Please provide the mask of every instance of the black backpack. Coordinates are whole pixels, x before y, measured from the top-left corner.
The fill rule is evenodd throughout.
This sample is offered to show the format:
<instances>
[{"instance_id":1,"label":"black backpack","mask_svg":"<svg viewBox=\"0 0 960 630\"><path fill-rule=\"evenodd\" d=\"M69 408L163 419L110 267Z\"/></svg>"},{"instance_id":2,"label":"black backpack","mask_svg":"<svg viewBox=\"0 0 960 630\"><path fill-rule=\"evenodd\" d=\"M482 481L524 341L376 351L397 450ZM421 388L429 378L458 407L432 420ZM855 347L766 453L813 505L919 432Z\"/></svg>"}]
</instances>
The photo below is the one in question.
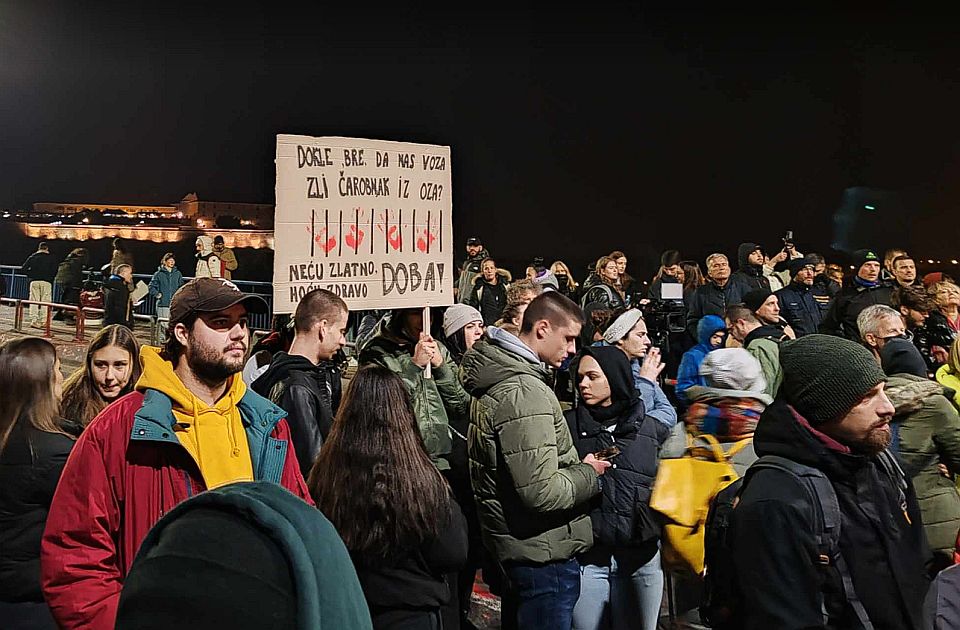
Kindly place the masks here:
<instances>
[{"instance_id":1,"label":"black backpack","mask_svg":"<svg viewBox=\"0 0 960 630\"><path fill-rule=\"evenodd\" d=\"M734 558L736 551L728 537L733 513L746 486L757 471L765 469L780 470L793 476L807 491L818 513L814 531L817 542L818 556L815 560L824 569L833 565L840 577L844 595L864 630L873 630L873 626L855 591L851 575L839 547L841 516L836 494L831 483L820 470L777 456L767 455L762 457L749 468L744 477L734 482L717 494L711 502L705 526L705 559L704 592L700 610L702 620L713 628L728 630L742 627L739 610L749 603L742 603L737 584ZM877 457L889 477L895 481L902 498L900 504L905 505L907 484L903 472L889 451L885 451ZM824 604L824 624L830 621Z\"/></svg>"}]
</instances>

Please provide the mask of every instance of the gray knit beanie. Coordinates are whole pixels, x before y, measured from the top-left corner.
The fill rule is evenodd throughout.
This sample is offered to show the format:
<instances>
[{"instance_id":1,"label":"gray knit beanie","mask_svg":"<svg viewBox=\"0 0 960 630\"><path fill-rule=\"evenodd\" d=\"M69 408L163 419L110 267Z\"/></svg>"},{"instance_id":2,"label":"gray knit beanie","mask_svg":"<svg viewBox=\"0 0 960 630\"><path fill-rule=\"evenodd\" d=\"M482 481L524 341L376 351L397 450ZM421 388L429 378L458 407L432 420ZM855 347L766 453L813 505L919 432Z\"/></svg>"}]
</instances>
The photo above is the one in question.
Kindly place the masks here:
<instances>
[{"instance_id":1,"label":"gray knit beanie","mask_svg":"<svg viewBox=\"0 0 960 630\"><path fill-rule=\"evenodd\" d=\"M483 321L481 313L474 307L464 304L454 304L446 309L444 314L442 326L444 335L448 337L468 324L472 322Z\"/></svg>"},{"instance_id":2,"label":"gray knit beanie","mask_svg":"<svg viewBox=\"0 0 960 630\"><path fill-rule=\"evenodd\" d=\"M866 348L846 339L829 335L811 334L795 340L781 343L779 353L783 374L783 380L779 391L786 401L813 425L819 424L840 418L856 406L869 391L887 379L876 360Z\"/></svg>"}]
</instances>

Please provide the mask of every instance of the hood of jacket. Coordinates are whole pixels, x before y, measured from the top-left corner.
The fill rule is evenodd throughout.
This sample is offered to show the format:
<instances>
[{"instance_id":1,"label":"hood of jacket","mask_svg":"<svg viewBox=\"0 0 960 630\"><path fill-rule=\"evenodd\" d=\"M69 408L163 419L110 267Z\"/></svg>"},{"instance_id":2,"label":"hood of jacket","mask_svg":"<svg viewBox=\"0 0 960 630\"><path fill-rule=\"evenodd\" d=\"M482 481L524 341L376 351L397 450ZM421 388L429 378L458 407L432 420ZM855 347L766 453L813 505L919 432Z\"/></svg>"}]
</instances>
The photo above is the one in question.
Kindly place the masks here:
<instances>
[{"instance_id":1,"label":"hood of jacket","mask_svg":"<svg viewBox=\"0 0 960 630\"><path fill-rule=\"evenodd\" d=\"M498 280L498 284L502 284L504 285L509 284L512 280L512 276L509 271L498 268L496 272ZM488 283L481 274L474 279L474 286L478 287Z\"/></svg>"},{"instance_id":2,"label":"hood of jacket","mask_svg":"<svg viewBox=\"0 0 960 630\"><path fill-rule=\"evenodd\" d=\"M748 262L748 255L761 248L759 244L746 242L748 243L741 243L738 248L738 264L740 270L752 273L759 273L762 268L762 265L754 265Z\"/></svg>"},{"instance_id":3,"label":"hood of jacket","mask_svg":"<svg viewBox=\"0 0 960 630\"><path fill-rule=\"evenodd\" d=\"M143 371L135 387L137 391L156 390L170 399L173 411L178 411L186 415L196 415L199 409L198 404L205 406L183 383L175 373L173 363L160 357L160 349L152 346L142 346L140 355ZM246 386L239 374L233 375L222 400L229 401L229 408L235 408L246 392Z\"/></svg>"},{"instance_id":4,"label":"hood of jacket","mask_svg":"<svg viewBox=\"0 0 960 630\"><path fill-rule=\"evenodd\" d=\"M777 326L765 324L751 331L744 339L743 346L747 347L750 343L756 339L768 339L777 343L781 341L786 337L783 329Z\"/></svg>"},{"instance_id":5,"label":"hood of jacket","mask_svg":"<svg viewBox=\"0 0 960 630\"><path fill-rule=\"evenodd\" d=\"M918 411L924 406L924 402L932 396L941 395L947 395L950 390L939 383L912 374L898 373L889 376L884 391L895 408L895 416L905 415Z\"/></svg>"},{"instance_id":6,"label":"hood of jacket","mask_svg":"<svg viewBox=\"0 0 960 630\"><path fill-rule=\"evenodd\" d=\"M213 251L213 239L208 236L199 236L196 242L200 244L201 247L200 252L200 256L205 256L210 255Z\"/></svg>"},{"instance_id":7,"label":"hood of jacket","mask_svg":"<svg viewBox=\"0 0 960 630\"><path fill-rule=\"evenodd\" d=\"M544 381L549 378L549 371L539 361L537 356L515 336L497 327L488 327L485 336L475 344L473 348L465 354L461 364L461 377L465 390L478 398L493 386L509 378L519 376L529 376Z\"/></svg>"},{"instance_id":8,"label":"hood of jacket","mask_svg":"<svg viewBox=\"0 0 960 630\"><path fill-rule=\"evenodd\" d=\"M763 413L758 424L754 439L755 450L758 456L769 455L776 455L817 468L834 480L847 478L869 461L866 456L852 453L849 448L819 431L784 401L778 398Z\"/></svg>"},{"instance_id":9,"label":"hood of jacket","mask_svg":"<svg viewBox=\"0 0 960 630\"><path fill-rule=\"evenodd\" d=\"M703 345L705 350L708 352L713 349L710 345L710 339L716 332L726 328L724 319L715 315L707 315L701 318L697 326L697 336L699 344Z\"/></svg>"},{"instance_id":10,"label":"hood of jacket","mask_svg":"<svg viewBox=\"0 0 960 630\"><path fill-rule=\"evenodd\" d=\"M270 391L277 383L286 379L292 371L320 372L320 368L304 356L292 355L282 351L274 354L268 367L251 385L251 389L262 396L269 398Z\"/></svg>"},{"instance_id":11,"label":"hood of jacket","mask_svg":"<svg viewBox=\"0 0 960 630\"><path fill-rule=\"evenodd\" d=\"M258 628L274 626L280 618L284 627L299 629L354 628L364 630L372 628L368 607L349 554L332 524L317 510L277 484L267 482L236 483L201 493L177 506L161 519L145 538L126 579L120 601L116 628L123 630L138 627L143 614L149 614L158 625L168 626L203 612L196 608L214 605L229 608L230 628ZM237 607L231 599L236 588L248 592L253 589L265 589L264 600L274 605ZM228 545L215 542L218 534L227 540L243 540L251 553L237 556ZM192 590L197 582L215 584L204 597L198 598ZM178 572L188 571L195 577L190 580L178 580ZM197 540L209 540L210 544L198 545Z\"/></svg>"}]
</instances>

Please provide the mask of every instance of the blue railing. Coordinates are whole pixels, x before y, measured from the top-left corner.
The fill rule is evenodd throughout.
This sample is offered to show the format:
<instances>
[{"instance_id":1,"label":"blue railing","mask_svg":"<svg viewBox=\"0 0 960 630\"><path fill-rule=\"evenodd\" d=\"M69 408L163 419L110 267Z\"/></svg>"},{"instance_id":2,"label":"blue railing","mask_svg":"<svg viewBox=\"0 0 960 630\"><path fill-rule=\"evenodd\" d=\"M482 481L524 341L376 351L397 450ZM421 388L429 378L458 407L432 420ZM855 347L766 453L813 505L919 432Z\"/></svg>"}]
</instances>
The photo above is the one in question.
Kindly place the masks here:
<instances>
[{"instance_id":1,"label":"blue railing","mask_svg":"<svg viewBox=\"0 0 960 630\"><path fill-rule=\"evenodd\" d=\"M238 280L230 280L243 291L261 296L268 303L268 312L264 314L250 314L249 319L250 329L270 330L272 319L272 283ZM5 297L17 299L29 299L29 278L20 272L21 267L0 265L0 274L6 282L7 288ZM155 317L156 313L157 300L148 296L135 310L135 313ZM60 302L63 290L59 283L53 282L53 302ZM140 280L148 285L152 276L148 274L134 274L135 283ZM89 278L91 274L99 277L99 271L93 270L84 271L85 278ZM192 277L185 277L189 281Z\"/></svg>"}]
</instances>

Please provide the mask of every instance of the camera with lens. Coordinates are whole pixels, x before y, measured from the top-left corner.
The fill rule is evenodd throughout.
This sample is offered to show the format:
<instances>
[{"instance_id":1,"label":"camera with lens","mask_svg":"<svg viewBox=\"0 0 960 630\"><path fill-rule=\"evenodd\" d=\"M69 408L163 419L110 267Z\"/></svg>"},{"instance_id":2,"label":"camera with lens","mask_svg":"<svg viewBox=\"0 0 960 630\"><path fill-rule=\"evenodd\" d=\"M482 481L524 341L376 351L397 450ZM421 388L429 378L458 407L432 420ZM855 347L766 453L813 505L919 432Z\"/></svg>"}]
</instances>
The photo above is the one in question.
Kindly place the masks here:
<instances>
[{"instance_id":1,"label":"camera with lens","mask_svg":"<svg viewBox=\"0 0 960 630\"><path fill-rule=\"evenodd\" d=\"M686 309L683 301L657 299L644 301L647 303L641 303L638 295L636 299L648 329L648 335L655 346L663 348L669 343L669 334L681 333L685 331L686 319Z\"/></svg>"}]
</instances>

